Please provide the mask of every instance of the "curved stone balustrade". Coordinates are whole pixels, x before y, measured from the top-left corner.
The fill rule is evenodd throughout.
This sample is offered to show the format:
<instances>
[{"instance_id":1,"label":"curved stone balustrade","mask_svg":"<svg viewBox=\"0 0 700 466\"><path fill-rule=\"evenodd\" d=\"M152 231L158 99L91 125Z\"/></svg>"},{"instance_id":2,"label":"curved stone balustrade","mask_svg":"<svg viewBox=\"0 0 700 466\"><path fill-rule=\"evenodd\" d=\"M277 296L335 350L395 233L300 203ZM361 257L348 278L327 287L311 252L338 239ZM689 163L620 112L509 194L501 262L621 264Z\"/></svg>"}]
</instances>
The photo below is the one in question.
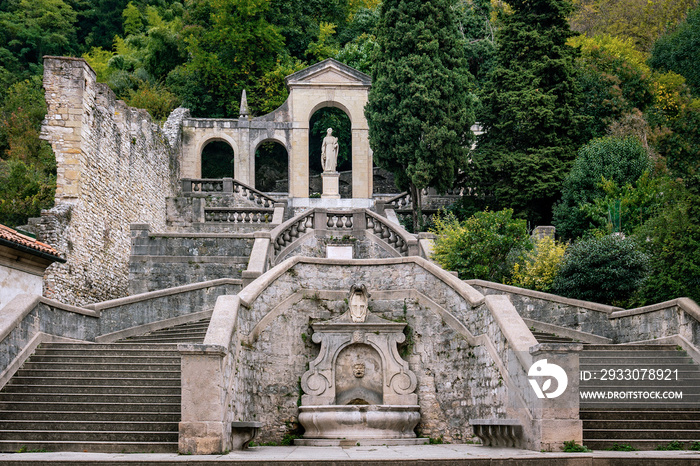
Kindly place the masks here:
<instances>
[{"instance_id":1,"label":"curved stone balustrade","mask_svg":"<svg viewBox=\"0 0 700 466\"><path fill-rule=\"evenodd\" d=\"M366 221L367 229L372 231L375 235L383 240L403 256L407 256L416 253L410 250L410 245L415 245L417 240L404 230L400 231L398 227L389 222L384 218L370 211L366 211Z\"/></svg>"},{"instance_id":2,"label":"curved stone balustrade","mask_svg":"<svg viewBox=\"0 0 700 466\"><path fill-rule=\"evenodd\" d=\"M184 194L195 193L207 194L211 193L232 194L236 194L264 208L273 208L276 201L260 191L236 180L231 178L215 179L194 179L186 178L181 180L182 186L182 190Z\"/></svg>"},{"instance_id":3,"label":"curved stone balustrade","mask_svg":"<svg viewBox=\"0 0 700 466\"><path fill-rule=\"evenodd\" d=\"M272 208L275 204L275 200L261 192L236 180L233 180L233 192L242 196L262 207L268 208Z\"/></svg>"},{"instance_id":4,"label":"curved stone balustrade","mask_svg":"<svg viewBox=\"0 0 700 466\"><path fill-rule=\"evenodd\" d=\"M273 248L272 260L286 247L301 236L308 230L314 228L315 215L315 210L311 210L298 217L296 217L284 223L271 232L271 240Z\"/></svg>"},{"instance_id":5,"label":"curved stone balustrade","mask_svg":"<svg viewBox=\"0 0 700 466\"><path fill-rule=\"evenodd\" d=\"M274 209L237 208L209 208L205 209L205 222L221 222L241 224L258 224L269 223L272 221Z\"/></svg>"},{"instance_id":6,"label":"curved stone balustrade","mask_svg":"<svg viewBox=\"0 0 700 466\"><path fill-rule=\"evenodd\" d=\"M412 198L409 192L404 192L392 198L391 198L386 201L386 205L391 205L395 210L405 208L411 204Z\"/></svg>"}]
</instances>

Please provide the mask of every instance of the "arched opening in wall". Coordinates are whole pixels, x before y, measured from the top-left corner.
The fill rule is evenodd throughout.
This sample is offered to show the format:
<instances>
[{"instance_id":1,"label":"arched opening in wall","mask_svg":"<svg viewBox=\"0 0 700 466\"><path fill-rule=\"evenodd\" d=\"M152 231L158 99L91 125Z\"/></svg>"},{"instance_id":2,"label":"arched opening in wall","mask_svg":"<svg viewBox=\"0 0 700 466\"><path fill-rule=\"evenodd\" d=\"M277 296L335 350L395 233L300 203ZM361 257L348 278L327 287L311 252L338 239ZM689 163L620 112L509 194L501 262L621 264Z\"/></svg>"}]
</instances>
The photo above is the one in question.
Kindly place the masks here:
<instances>
[{"instance_id":1,"label":"arched opening in wall","mask_svg":"<svg viewBox=\"0 0 700 466\"><path fill-rule=\"evenodd\" d=\"M340 172L339 187L341 198L352 198L352 143L351 122L349 117L341 108L329 107L323 107L315 112L312 116L309 123L310 132L309 137L309 197L318 197L322 192L322 184L321 175L323 168L321 160L322 146L323 141L327 134L327 129L332 127L332 135L338 138L338 154L336 171Z\"/></svg>"},{"instance_id":2,"label":"arched opening in wall","mask_svg":"<svg viewBox=\"0 0 700 466\"><path fill-rule=\"evenodd\" d=\"M219 179L228 177L235 178L234 167L234 152L232 148L227 142L220 140L212 140L203 148L201 156L201 177L207 179Z\"/></svg>"},{"instance_id":3,"label":"arched opening in wall","mask_svg":"<svg viewBox=\"0 0 700 466\"><path fill-rule=\"evenodd\" d=\"M288 153L285 147L277 141L268 140L263 142L255 149L255 185L257 190L265 192L288 192Z\"/></svg>"}]
</instances>

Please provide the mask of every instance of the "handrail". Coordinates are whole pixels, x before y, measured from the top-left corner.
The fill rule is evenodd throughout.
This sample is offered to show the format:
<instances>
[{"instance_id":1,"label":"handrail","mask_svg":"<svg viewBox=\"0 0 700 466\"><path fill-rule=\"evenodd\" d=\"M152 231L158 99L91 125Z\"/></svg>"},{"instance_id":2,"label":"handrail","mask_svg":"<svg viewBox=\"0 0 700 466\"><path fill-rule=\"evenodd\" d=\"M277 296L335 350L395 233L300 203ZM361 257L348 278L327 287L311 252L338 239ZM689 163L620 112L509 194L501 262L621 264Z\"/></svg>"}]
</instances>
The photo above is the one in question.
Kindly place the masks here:
<instances>
[{"instance_id":1,"label":"handrail","mask_svg":"<svg viewBox=\"0 0 700 466\"><path fill-rule=\"evenodd\" d=\"M365 214L367 230L371 230L373 234L386 242L403 256L407 256L418 255L418 241L416 237L408 232L399 225L397 225L376 213L369 210L365 210Z\"/></svg>"},{"instance_id":2,"label":"handrail","mask_svg":"<svg viewBox=\"0 0 700 466\"><path fill-rule=\"evenodd\" d=\"M209 193L238 194L247 199L262 207L269 208L274 207L275 199L256 189L246 184L232 178L212 179L204 179L184 178L180 180L183 194L192 193Z\"/></svg>"}]
</instances>

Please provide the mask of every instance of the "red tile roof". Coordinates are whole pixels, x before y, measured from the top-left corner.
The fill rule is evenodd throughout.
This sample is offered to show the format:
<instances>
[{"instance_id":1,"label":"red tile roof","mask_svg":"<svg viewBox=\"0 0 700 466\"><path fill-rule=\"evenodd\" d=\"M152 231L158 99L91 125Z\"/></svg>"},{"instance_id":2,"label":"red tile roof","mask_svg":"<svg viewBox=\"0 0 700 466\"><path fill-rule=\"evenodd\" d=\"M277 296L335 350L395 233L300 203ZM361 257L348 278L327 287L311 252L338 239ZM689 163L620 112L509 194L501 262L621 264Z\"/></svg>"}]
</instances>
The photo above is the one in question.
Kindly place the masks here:
<instances>
[{"instance_id":1,"label":"red tile roof","mask_svg":"<svg viewBox=\"0 0 700 466\"><path fill-rule=\"evenodd\" d=\"M21 247L32 249L38 252L54 256L58 259L61 259L58 251L52 247L35 239L20 233L15 230L4 225L0 224L0 240L4 240L7 242L12 243Z\"/></svg>"}]
</instances>

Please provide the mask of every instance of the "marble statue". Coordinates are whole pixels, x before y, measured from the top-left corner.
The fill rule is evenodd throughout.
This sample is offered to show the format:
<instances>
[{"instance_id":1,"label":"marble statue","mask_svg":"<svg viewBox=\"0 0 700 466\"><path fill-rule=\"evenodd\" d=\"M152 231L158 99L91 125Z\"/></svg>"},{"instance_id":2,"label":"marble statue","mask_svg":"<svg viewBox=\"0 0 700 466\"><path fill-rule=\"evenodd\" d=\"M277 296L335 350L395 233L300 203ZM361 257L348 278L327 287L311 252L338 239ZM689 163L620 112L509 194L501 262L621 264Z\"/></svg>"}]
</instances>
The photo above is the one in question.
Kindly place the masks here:
<instances>
[{"instance_id":1,"label":"marble statue","mask_svg":"<svg viewBox=\"0 0 700 466\"><path fill-rule=\"evenodd\" d=\"M324 139L322 145L322 163L324 172L335 172L336 170L337 160L339 147L338 142L338 138L332 136L332 128L328 128L327 135Z\"/></svg>"}]
</instances>

